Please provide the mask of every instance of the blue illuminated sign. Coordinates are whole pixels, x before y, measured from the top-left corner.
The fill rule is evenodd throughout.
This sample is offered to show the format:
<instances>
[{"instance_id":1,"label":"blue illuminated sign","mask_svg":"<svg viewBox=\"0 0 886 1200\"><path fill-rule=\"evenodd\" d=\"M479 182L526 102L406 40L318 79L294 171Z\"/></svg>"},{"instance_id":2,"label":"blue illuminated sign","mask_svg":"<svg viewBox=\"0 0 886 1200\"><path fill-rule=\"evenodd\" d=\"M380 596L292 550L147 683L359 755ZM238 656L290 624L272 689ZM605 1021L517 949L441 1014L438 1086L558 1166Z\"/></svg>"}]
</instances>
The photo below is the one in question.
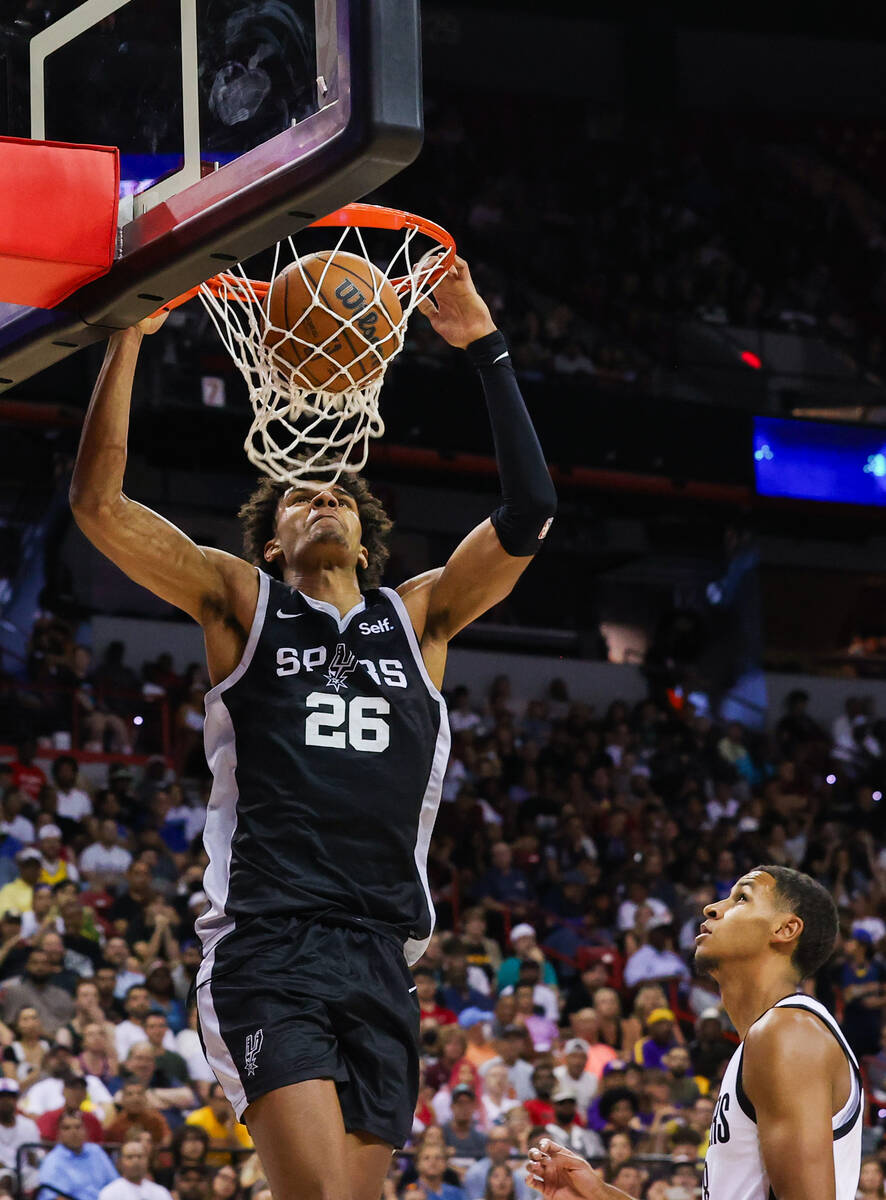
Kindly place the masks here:
<instances>
[{"instance_id":1,"label":"blue illuminated sign","mask_svg":"<svg viewBox=\"0 0 886 1200\"><path fill-rule=\"evenodd\" d=\"M756 417L754 421L754 466L756 489L759 495L881 506L886 505L886 430L855 425Z\"/></svg>"}]
</instances>

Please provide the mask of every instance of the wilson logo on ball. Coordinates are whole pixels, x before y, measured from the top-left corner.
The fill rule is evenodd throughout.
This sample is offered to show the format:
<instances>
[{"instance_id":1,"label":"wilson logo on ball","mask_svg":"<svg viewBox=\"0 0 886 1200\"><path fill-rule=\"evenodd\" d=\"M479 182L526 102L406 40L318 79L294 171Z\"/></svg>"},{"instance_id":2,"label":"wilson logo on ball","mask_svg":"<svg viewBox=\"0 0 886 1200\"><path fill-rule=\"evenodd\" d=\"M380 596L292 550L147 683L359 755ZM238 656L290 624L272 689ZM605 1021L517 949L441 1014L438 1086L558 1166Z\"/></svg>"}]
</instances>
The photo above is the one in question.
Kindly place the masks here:
<instances>
[{"instance_id":1,"label":"wilson logo on ball","mask_svg":"<svg viewBox=\"0 0 886 1200\"><path fill-rule=\"evenodd\" d=\"M306 255L278 274L269 293L265 310L269 326L263 338L264 347L272 351L279 367L292 374L293 381L310 390L340 392L347 388L368 384L382 372L386 360L400 345L399 325L402 319L402 307L395 291L382 272L364 258L342 251Z\"/></svg>"}]
</instances>

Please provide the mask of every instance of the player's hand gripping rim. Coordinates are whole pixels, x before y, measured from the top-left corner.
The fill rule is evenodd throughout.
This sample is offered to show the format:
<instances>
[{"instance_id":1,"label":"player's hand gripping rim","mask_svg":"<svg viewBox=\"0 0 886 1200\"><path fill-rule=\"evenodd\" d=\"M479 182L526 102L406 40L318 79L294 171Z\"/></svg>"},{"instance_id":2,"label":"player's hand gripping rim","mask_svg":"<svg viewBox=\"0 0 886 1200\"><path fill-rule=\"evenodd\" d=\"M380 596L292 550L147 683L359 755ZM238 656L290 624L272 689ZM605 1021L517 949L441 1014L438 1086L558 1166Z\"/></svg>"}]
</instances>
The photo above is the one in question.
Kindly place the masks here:
<instances>
[{"instance_id":1,"label":"player's hand gripping rim","mask_svg":"<svg viewBox=\"0 0 886 1200\"><path fill-rule=\"evenodd\" d=\"M418 303L417 308L429 321L436 332L452 346L463 349L476 340L494 331L496 327L487 305L480 296L472 280L467 262L456 254L451 267L437 287L432 298L427 297Z\"/></svg>"}]
</instances>

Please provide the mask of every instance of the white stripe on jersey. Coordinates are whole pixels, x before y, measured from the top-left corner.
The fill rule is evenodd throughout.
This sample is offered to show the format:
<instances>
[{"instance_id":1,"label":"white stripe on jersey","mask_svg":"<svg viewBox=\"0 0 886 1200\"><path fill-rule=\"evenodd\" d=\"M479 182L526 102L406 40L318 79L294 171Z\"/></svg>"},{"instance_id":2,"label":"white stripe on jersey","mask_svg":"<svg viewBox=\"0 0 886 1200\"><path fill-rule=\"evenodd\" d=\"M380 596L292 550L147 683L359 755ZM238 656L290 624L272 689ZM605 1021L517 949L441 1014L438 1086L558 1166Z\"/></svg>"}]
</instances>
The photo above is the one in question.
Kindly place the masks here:
<instances>
[{"instance_id":1,"label":"white stripe on jersey","mask_svg":"<svg viewBox=\"0 0 886 1200\"><path fill-rule=\"evenodd\" d=\"M406 606L395 590L380 587L381 592L389 598L399 616L420 673L431 695L439 705L440 721L431 769L421 808L414 856L420 880L426 897L430 919L429 933L425 939L408 939L403 947L409 966L413 965L425 952L435 925L436 916L427 875L427 862L431 838L441 797L443 780L450 753L451 737L445 700L430 678Z\"/></svg>"},{"instance_id":2,"label":"white stripe on jersey","mask_svg":"<svg viewBox=\"0 0 886 1200\"><path fill-rule=\"evenodd\" d=\"M772 1200L772 1192L761 1153L755 1112L743 1089L741 1075L744 1045L742 1041L729 1061L719 1093L711 1124L710 1145L706 1156L702 1193L703 1200ZM854 1200L860 1172L864 1095L860 1085L857 1060L833 1017L820 1002L802 993L783 998L774 1007L803 1007L826 1024L844 1049L851 1077L850 1096L845 1106L832 1118L834 1163L836 1183L836 1200Z\"/></svg>"},{"instance_id":3,"label":"white stripe on jersey","mask_svg":"<svg viewBox=\"0 0 886 1200\"><path fill-rule=\"evenodd\" d=\"M225 909L228 896L233 837L237 822L238 792L236 782L237 756L235 734L230 714L220 696L242 678L251 663L264 623L270 589L270 579L265 573L258 571L259 591L256 609L247 643L240 661L232 673L206 693L204 735L206 756L213 778L202 842L210 859L204 877L204 888L210 907L195 921L195 930L202 943L204 958L199 979L210 977L204 971L209 953L219 940L234 927L234 921L227 916Z\"/></svg>"}]
</instances>

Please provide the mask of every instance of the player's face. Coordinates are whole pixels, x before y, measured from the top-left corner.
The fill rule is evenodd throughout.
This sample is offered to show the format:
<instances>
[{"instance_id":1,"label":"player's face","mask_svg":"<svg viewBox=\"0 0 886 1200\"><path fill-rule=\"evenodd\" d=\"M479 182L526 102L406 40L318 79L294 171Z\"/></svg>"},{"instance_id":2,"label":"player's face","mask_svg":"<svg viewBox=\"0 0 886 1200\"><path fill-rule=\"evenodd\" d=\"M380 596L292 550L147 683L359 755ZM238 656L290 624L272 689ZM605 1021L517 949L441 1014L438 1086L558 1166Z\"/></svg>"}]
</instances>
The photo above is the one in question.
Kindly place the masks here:
<instances>
[{"instance_id":1,"label":"player's face","mask_svg":"<svg viewBox=\"0 0 886 1200\"><path fill-rule=\"evenodd\" d=\"M265 548L268 561L281 560L290 566L296 565L310 567L367 565L366 551L361 544L362 531L356 501L342 486L316 482L304 481L288 489L278 504L275 536Z\"/></svg>"},{"instance_id":2,"label":"player's face","mask_svg":"<svg viewBox=\"0 0 886 1200\"><path fill-rule=\"evenodd\" d=\"M704 920L696 940L695 961L700 970L712 973L723 963L753 958L765 951L780 926L785 915L775 903L775 879L765 871L751 871L737 881L726 898L704 908Z\"/></svg>"}]
</instances>

